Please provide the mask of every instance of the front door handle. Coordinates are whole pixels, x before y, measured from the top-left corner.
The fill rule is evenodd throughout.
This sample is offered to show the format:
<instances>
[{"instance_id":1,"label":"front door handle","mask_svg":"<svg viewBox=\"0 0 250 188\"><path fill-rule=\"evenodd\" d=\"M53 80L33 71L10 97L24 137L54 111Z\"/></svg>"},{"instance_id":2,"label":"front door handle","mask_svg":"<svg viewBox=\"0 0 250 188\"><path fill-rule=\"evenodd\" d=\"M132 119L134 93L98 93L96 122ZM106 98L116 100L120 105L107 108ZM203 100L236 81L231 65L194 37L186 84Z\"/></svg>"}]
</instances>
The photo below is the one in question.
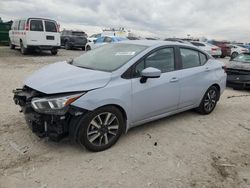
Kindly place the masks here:
<instances>
[{"instance_id":1,"label":"front door handle","mask_svg":"<svg viewBox=\"0 0 250 188\"><path fill-rule=\"evenodd\" d=\"M211 71L210 70L209 67L206 67L205 70L207 72Z\"/></svg>"},{"instance_id":2,"label":"front door handle","mask_svg":"<svg viewBox=\"0 0 250 188\"><path fill-rule=\"evenodd\" d=\"M175 82L179 81L179 79L175 77L174 77L170 79L170 82Z\"/></svg>"}]
</instances>

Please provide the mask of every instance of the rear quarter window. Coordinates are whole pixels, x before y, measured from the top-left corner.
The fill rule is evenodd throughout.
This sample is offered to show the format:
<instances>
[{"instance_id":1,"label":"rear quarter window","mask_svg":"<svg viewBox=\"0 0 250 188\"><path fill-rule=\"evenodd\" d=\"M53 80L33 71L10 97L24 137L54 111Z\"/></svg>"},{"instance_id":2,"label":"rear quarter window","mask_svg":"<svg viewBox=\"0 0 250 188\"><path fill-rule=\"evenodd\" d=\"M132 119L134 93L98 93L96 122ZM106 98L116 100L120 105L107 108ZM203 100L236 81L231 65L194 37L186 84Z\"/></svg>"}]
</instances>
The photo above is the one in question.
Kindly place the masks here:
<instances>
[{"instance_id":1,"label":"rear quarter window","mask_svg":"<svg viewBox=\"0 0 250 188\"><path fill-rule=\"evenodd\" d=\"M53 22L49 21L45 21L45 28L46 32L57 32L56 24Z\"/></svg>"},{"instance_id":2,"label":"rear quarter window","mask_svg":"<svg viewBox=\"0 0 250 188\"><path fill-rule=\"evenodd\" d=\"M33 31L43 31L43 24L42 20L31 20L30 23L30 30Z\"/></svg>"}]
</instances>

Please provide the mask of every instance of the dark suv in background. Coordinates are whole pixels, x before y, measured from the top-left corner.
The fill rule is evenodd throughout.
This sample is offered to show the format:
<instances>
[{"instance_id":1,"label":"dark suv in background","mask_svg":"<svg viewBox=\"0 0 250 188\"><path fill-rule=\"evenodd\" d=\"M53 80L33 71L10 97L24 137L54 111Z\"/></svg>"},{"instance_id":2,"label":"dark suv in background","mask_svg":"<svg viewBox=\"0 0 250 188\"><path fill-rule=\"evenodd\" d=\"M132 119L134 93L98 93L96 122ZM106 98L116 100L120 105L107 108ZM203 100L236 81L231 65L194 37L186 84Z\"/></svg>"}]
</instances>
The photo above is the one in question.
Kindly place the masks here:
<instances>
[{"instance_id":1,"label":"dark suv in background","mask_svg":"<svg viewBox=\"0 0 250 188\"><path fill-rule=\"evenodd\" d=\"M66 50L69 50L75 48L82 48L80 49L85 50L85 46L87 42L87 35L86 33L82 31L64 30L61 33L61 46L64 46Z\"/></svg>"},{"instance_id":2,"label":"dark suv in background","mask_svg":"<svg viewBox=\"0 0 250 188\"><path fill-rule=\"evenodd\" d=\"M231 54L231 47L229 43L224 41L219 41L211 40L207 42L209 43L216 46L220 47L222 52L221 58L223 58L227 56L229 56L230 58Z\"/></svg>"}]
</instances>

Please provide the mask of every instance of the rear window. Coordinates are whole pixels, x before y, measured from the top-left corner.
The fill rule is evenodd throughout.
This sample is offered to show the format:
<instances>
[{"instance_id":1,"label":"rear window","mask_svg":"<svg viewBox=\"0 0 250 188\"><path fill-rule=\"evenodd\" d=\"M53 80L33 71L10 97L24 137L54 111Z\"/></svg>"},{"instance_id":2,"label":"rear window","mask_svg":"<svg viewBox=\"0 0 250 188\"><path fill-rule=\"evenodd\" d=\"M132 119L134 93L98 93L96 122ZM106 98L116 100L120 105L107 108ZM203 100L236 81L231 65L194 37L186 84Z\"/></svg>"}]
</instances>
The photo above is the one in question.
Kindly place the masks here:
<instances>
[{"instance_id":1,"label":"rear window","mask_svg":"<svg viewBox=\"0 0 250 188\"><path fill-rule=\"evenodd\" d=\"M196 42L191 42L193 45L198 46L206 46L204 44Z\"/></svg>"},{"instance_id":2,"label":"rear window","mask_svg":"<svg viewBox=\"0 0 250 188\"><path fill-rule=\"evenodd\" d=\"M184 69L200 66L200 61L199 52L195 50L181 48L181 50L180 48L182 62L183 68Z\"/></svg>"},{"instance_id":3,"label":"rear window","mask_svg":"<svg viewBox=\"0 0 250 188\"><path fill-rule=\"evenodd\" d=\"M49 21L45 21L45 28L46 32L57 32L56 24L53 22Z\"/></svg>"},{"instance_id":4,"label":"rear window","mask_svg":"<svg viewBox=\"0 0 250 188\"><path fill-rule=\"evenodd\" d=\"M86 35L85 32L74 32L76 31L72 32L72 35L77 36L85 36Z\"/></svg>"},{"instance_id":5,"label":"rear window","mask_svg":"<svg viewBox=\"0 0 250 188\"><path fill-rule=\"evenodd\" d=\"M31 20L30 23L30 30L33 31L43 31L43 24L42 20Z\"/></svg>"}]
</instances>

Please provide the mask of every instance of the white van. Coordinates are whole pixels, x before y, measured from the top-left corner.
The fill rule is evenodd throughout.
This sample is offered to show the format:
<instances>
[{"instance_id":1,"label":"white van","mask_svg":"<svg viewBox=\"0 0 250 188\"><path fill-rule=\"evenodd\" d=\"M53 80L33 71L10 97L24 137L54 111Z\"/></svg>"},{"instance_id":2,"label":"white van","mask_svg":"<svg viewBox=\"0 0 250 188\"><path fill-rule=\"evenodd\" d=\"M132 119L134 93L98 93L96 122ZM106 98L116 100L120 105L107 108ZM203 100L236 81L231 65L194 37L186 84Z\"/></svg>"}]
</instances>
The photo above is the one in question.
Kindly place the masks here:
<instances>
[{"instance_id":1,"label":"white van","mask_svg":"<svg viewBox=\"0 0 250 188\"><path fill-rule=\"evenodd\" d=\"M14 20L10 31L9 32L10 44L10 48L13 49L17 46L19 46L22 54L26 54L27 53L29 49L35 49L40 51L43 50L50 50L53 55L56 55L61 44L60 43L60 38L59 27L56 21L48 19L38 18L25 18L27 19L22 19Z\"/></svg>"}]
</instances>

